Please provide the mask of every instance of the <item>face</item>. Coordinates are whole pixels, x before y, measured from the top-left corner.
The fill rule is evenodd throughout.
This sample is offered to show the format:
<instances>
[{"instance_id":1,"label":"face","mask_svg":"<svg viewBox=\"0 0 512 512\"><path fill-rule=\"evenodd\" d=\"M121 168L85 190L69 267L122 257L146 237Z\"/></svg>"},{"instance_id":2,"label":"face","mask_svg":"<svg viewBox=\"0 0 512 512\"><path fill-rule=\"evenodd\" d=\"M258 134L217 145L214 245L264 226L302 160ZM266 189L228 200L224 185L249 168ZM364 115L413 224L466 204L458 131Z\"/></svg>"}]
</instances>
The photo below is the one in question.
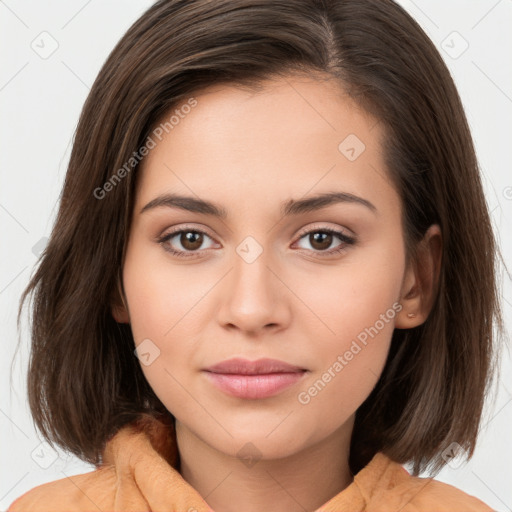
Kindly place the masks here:
<instances>
[{"instance_id":1,"label":"face","mask_svg":"<svg viewBox=\"0 0 512 512\"><path fill-rule=\"evenodd\" d=\"M375 385L382 370L401 307L400 301L406 268L400 199L384 166L381 144L383 127L353 103L334 82L292 77L266 82L263 90L256 93L225 85L205 89L176 117L171 129L159 130L141 168L123 274L128 309L115 311L116 320L130 322L145 376L155 393L180 424L209 445L225 453L234 454L247 442L254 443L264 458L283 457L303 450L351 425L355 412ZM259 377L208 372L207 368L234 357L252 361L268 357L294 366L293 371L267 367ZM189 197L180 201L163 197L171 194ZM224 216L216 215L213 207L196 202L211 202ZM321 202L309 200L328 193Z\"/></svg>"}]
</instances>

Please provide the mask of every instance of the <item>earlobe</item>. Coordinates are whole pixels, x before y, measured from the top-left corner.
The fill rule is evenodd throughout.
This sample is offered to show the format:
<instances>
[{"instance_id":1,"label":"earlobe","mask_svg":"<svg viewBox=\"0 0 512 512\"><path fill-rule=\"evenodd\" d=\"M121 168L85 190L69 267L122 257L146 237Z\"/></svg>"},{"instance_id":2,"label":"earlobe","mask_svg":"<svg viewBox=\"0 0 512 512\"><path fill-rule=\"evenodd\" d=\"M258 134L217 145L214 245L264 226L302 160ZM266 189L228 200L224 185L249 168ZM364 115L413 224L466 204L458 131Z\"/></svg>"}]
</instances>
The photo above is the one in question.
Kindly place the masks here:
<instances>
[{"instance_id":1,"label":"earlobe","mask_svg":"<svg viewBox=\"0 0 512 512\"><path fill-rule=\"evenodd\" d=\"M116 322L119 323L125 323L129 324L130 323L130 319L127 311L125 307L117 305L113 305L112 308L112 315Z\"/></svg>"},{"instance_id":2,"label":"earlobe","mask_svg":"<svg viewBox=\"0 0 512 512\"><path fill-rule=\"evenodd\" d=\"M113 317L117 323L130 323L130 319L129 315L128 308L125 301L124 294L118 280L117 291L115 291L111 300L111 312Z\"/></svg>"},{"instance_id":3,"label":"earlobe","mask_svg":"<svg viewBox=\"0 0 512 512\"><path fill-rule=\"evenodd\" d=\"M402 287L400 303L403 306L400 312L396 317L395 328L404 329L409 329L420 325L424 320L419 313L421 309L421 301L420 284L418 279L417 264L416 262L412 262L406 272Z\"/></svg>"},{"instance_id":4,"label":"earlobe","mask_svg":"<svg viewBox=\"0 0 512 512\"><path fill-rule=\"evenodd\" d=\"M415 260L409 266L404 277L400 301L402 309L396 318L395 327L402 329L409 329L423 324L429 315L436 297L439 279L442 251L442 238L439 225L435 224L429 227L424 237L418 245Z\"/></svg>"}]
</instances>

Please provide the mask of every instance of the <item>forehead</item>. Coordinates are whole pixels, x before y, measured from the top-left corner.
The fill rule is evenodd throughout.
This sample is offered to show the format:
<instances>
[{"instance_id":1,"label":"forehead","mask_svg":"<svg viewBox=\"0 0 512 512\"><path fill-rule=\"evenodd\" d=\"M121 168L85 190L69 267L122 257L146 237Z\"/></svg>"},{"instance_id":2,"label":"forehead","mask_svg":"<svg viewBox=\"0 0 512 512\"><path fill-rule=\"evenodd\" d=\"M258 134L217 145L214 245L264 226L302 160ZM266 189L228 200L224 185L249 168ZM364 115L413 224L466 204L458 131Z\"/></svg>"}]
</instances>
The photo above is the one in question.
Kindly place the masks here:
<instances>
[{"instance_id":1,"label":"forehead","mask_svg":"<svg viewBox=\"0 0 512 512\"><path fill-rule=\"evenodd\" d=\"M289 76L264 82L257 91L228 84L209 87L193 95L193 107L184 108L186 101L175 107L162 118L158 137L153 136L156 145L143 160L136 204L141 206L163 192L179 192L206 198L214 198L219 202L234 206L237 201L247 209L272 205L277 200L336 189L357 195L373 195L376 201L383 194L394 194L392 188L385 168L381 147L383 128L376 120L354 103L334 80L320 80Z\"/></svg>"}]
</instances>

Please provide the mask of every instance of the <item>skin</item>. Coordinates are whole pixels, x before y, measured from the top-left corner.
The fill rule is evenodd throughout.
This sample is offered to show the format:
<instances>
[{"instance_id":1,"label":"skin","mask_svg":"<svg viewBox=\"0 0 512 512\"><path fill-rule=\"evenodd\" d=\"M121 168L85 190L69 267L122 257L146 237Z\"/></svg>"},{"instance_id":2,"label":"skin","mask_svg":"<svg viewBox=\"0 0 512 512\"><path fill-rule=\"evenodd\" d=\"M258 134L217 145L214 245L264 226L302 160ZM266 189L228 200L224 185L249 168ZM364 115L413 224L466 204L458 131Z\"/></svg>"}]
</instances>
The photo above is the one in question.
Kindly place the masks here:
<instances>
[{"instance_id":1,"label":"skin","mask_svg":"<svg viewBox=\"0 0 512 512\"><path fill-rule=\"evenodd\" d=\"M430 309L441 256L439 226L430 227L416 261L406 266L401 200L388 175L381 150L383 126L355 105L333 81L292 76L266 82L263 91L255 93L230 85L209 87L194 96L198 103L145 157L140 173L135 206L123 271L126 305L112 307L116 321L130 323L136 345L148 338L161 352L143 371L154 392L175 417L182 475L217 512L248 512L265 510L313 511L353 482L348 465L349 446L355 412L374 387L383 368L394 328L411 328L424 322ZM269 398L252 400L228 396L211 384L201 369L232 357L279 359L308 370L302 381ZM363 331L399 302L402 308L306 405L299 402L298 395L311 387ZM316 210L284 218L280 212L281 202L339 190L370 200L376 211L357 203L338 203ZM228 210L226 219L164 206L139 212L147 203L166 191L212 201ZM321 244L303 232L321 233L323 228L333 228L356 238L355 244L345 246L341 253L321 256L342 243L336 235ZM365 143L365 150L352 162L337 147L351 133ZM237 253L237 247L250 235L264 251L250 264ZM158 237L178 228L206 231L202 241L190 243L180 234L160 245ZM255 464L248 468L237 454L244 446L254 457ZM165 250L166 245L193 255L179 259Z\"/></svg>"}]
</instances>

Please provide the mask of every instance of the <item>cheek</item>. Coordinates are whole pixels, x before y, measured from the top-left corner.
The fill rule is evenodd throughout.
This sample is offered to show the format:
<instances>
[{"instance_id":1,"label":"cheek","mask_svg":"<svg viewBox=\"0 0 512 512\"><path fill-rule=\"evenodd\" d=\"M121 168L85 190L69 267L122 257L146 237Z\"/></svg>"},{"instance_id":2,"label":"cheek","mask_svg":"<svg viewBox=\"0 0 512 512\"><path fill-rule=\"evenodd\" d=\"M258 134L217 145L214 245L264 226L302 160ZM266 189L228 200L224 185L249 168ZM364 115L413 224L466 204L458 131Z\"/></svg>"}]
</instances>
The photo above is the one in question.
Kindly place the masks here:
<instances>
[{"instance_id":1,"label":"cheek","mask_svg":"<svg viewBox=\"0 0 512 512\"><path fill-rule=\"evenodd\" d=\"M404 264L403 255L389 246L383 244L370 250L359 252L357 260L348 261L316 281L308 280L300 291L316 314L308 322L308 338L314 341L314 364L310 378L300 390L302 394L298 396L298 402L309 410L328 411L328 416L334 423L342 420L355 411L370 393L379 378L386 361L396 317L403 306L398 302ZM319 325L319 317L324 325Z\"/></svg>"},{"instance_id":2,"label":"cheek","mask_svg":"<svg viewBox=\"0 0 512 512\"><path fill-rule=\"evenodd\" d=\"M311 340L322 338L325 342L314 346L326 352L341 350L361 333L360 337L363 341L365 329L376 325L381 339L391 337L397 312L401 309L399 302L401 285L404 269L404 256L395 247L382 242L373 246L348 254L346 259L335 267L322 268L313 273L302 272L300 279L296 276L293 280L297 284L294 290L306 306L304 318L300 321L307 323Z\"/></svg>"},{"instance_id":3,"label":"cheek","mask_svg":"<svg viewBox=\"0 0 512 512\"><path fill-rule=\"evenodd\" d=\"M164 255L155 253L154 249L135 245L127 251L123 272L124 285L129 308L131 329L139 355L142 370L150 386L161 400L167 405L171 396L173 408L182 409L190 402L190 397L179 383L187 381L187 370L194 366L193 358L196 351L197 332L193 329L200 329L200 319L202 300L211 286L212 276L195 274L191 280L191 267L170 264ZM149 354L146 359L142 354Z\"/></svg>"},{"instance_id":4,"label":"cheek","mask_svg":"<svg viewBox=\"0 0 512 512\"><path fill-rule=\"evenodd\" d=\"M134 338L138 343L141 339L153 337L160 340L165 340L170 337L194 316L194 307L205 295L211 285L212 277L196 275L191 276L192 268L170 263L161 248L145 247L141 244L127 253L123 274L124 282L130 313L131 326Z\"/></svg>"},{"instance_id":5,"label":"cheek","mask_svg":"<svg viewBox=\"0 0 512 512\"><path fill-rule=\"evenodd\" d=\"M380 377L387 358L396 315L401 308L400 304L392 302L387 294L367 296L363 307L359 307L359 302L346 303L339 308L338 320L332 324L336 334L332 336L324 336L320 343L315 344L314 357L315 364L309 378L299 390L296 399L305 422L319 435L329 433L345 422L359 407L369 395ZM318 417L322 418L321 426L316 424Z\"/></svg>"},{"instance_id":6,"label":"cheek","mask_svg":"<svg viewBox=\"0 0 512 512\"><path fill-rule=\"evenodd\" d=\"M193 337L188 333L184 332L193 313L193 306L198 300L193 286L184 277L182 271L169 275L170 266L166 269L158 265L149 265L133 255L126 259L124 272L125 288L129 306L131 328L143 374L153 391L169 410L185 410L190 397L180 383L186 382L186 369L191 367L191 360L194 354Z\"/></svg>"},{"instance_id":7,"label":"cheek","mask_svg":"<svg viewBox=\"0 0 512 512\"><path fill-rule=\"evenodd\" d=\"M359 343L349 344L347 350L333 355L330 363L322 371L315 373L297 394L296 401L301 422L302 428L313 433L313 437L318 438L328 435L347 422L354 414L371 392L378 380L383 365L385 361L388 347L386 341L375 338L367 347Z\"/></svg>"}]
</instances>

